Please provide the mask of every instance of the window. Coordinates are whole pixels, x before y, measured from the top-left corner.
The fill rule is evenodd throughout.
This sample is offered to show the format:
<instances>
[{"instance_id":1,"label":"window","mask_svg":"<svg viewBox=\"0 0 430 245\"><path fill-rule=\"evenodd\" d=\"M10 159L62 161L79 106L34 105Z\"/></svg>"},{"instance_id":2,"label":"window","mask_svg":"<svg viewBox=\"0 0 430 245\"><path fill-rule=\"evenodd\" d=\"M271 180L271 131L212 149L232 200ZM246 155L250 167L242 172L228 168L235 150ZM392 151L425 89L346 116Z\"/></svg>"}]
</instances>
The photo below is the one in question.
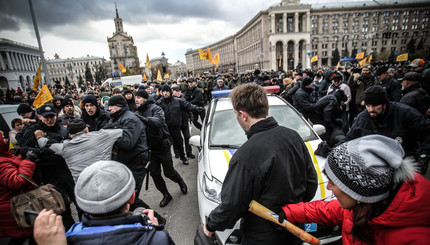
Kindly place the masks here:
<instances>
[{"instance_id":1,"label":"window","mask_svg":"<svg viewBox=\"0 0 430 245\"><path fill-rule=\"evenodd\" d=\"M364 13L363 14L363 18L365 18L369 16L369 14L370 13L366 12Z\"/></svg>"},{"instance_id":2,"label":"window","mask_svg":"<svg viewBox=\"0 0 430 245\"><path fill-rule=\"evenodd\" d=\"M392 26L392 30L394 31L398 29L398 26Z\"/></svg>"},{"instance_id":3,"label":"window","mask_svg":"<svg viewBox=\"0 0 430 245\"><path fill-rule=\"evenodd\" d=\"M403 32L402 35L403 37L407 37L408 36L408 32Z\"/></svg>"},{"instance_id":4,"label":"window","mask_svg":"<svg viewBox=\"0 0 430 245\"><path fill-rule=\"evenodd\" d=\"M420 10L414 10L413 14L416 15L418 15L420 12Z\"/></svg>"},{"instance_id":5,"label":"window","mask_svg":"<svg viewBox=\"0 0 430 245\"><path fill-rule=\"evenodd\" d=\"M313 29L314 28L318 28L318 24L316 23L311 25Z\"/></svg>"},{"instance_id":6,"label":"window","mask_svg":"<svg viewBox=\"0 0 430 245\"><path fill-rule=\"evenodd\" d=\"M423 13L426 15L430 14L430 10L428 9L426 9L426 11L425 9Z\"/></svg>"},{"instance_id":7,"label":"window","mask_svg":"<svg viewBox=\"0 0 430 245\"><path fill-rule=\"evenodd\" d=\"M405 10L403 13L403 15L408 16L410 11L409 10Z\"/></svg>"},{"instance_id":8,"label":"window","mask_svg":"<svg viewBox=\"0 0 430 245\"><path fill-rule=\"evenodd\" d=\"M395 24L399 23L399 19L398 18L394 18L393 20L393 24Z\"/></svg>"},{"instance_id":9,"label":"window","mask_svg":"<svg viewBox=\"0 0 430 245\"><path fill-rule=\"evenodd\" d=\"M373 32L377 32L379 29L379 27L377 26L373 26L372 29Z\"/></svg>"},{"instance_id":10,"label":"window","mask_svg":"<svg viewBox=\"0 0 430 245\"><path fill-rule=\"evenodd\" d=\"M354 47L358 46L357 45L357 42L353 42L352 45Z\"/></svg>"},{"instance_id":11,"label":"window","mask_svg":"<svg viewBox=\"0 0 430 245\"><path fill-rule=\"evenodd\" d=\"M313 50L317 50L318 49L317 44L313 44L312 47Z\"/></svg>"},{"instance_id":12,"label":"window","mask_svg":"<svg viewBox=\"0 0 430 245\"><path fill-rule=\"evenodd\" d=\"M390 12L389 11L385 11L383 14L384 17L386 17L390 16Z\"/></svg>"},{"instance_id":13,"label":"window","mask_svg":"<svg viewBox=\"0 0 430 245\"><path fill-rule=\"evenodd\" d=\"M336 48L336 44L334 43L332 43L332 47L333 49Z\"/></svg>"},{"instance_id":14,"label":"window","mask_svg":"<svg viewBox=\"0 0 430 245\"><path fill-rule=\"evenodd\" d=\"M402 39L401 42L401 44L406 44L406 39Z\"/></svg>"},{"instance_id":15,"label":"window","mask_svg":"<svg viewBox=\"0 0 430 245\"><path fill-rule=\"evenodd\" d=\"M412 22L415 23L419 22L419 18L418 17L414 17L413 19L412 17Z\"/></svg>"},{"instance_id":16,"label":"window","mask_svg":"<svg viewBox=\"0 0 430 245\"><path fill-rule=\"evenodd\" d=\"M393 39L391 43L392 45L396 45L397 44L397 40L395 39Z\"/></svg>"},{"instance_id":17,"label":"window","mask_svg":"<svg viewBox=\"0 0 430 245\"><path fill-rule=\"evenodd\" d=\"M362 32L368 32L368 27L363 27L362 30Z\"/></svg>"},{"instance_id":18,"label":"window","mask_svg":"<svg viewBox=\"0 0 430 245\"><path fill-rule=\"evenodd\" d=\"M408 26L406 25L402 25L402 30L407 30L408 28Z\"/></svg>"},{"instance_id":19,"label":"window","mask_svg":"<svg viewBox=\"0 0 430 245\"><path fill-rule=\"evenodd\" d=\"M383 22L383 24L388 25L389 21L389 19L384 19Z\"/></svg>"},{"instance_id":20,"label":"window","mask_svg":"<svg viewBox=\"0 0 430 245\"><path fill-rule=\"evenodd\" d=\"M378 17L379 16L379 12L374 12L373 15L373 17Z\"/></svg>"},{"instance_id":21,"label":"window","mask_svg":"<svg viewBox=\"0 0 430 245\"><path fill-rule=\"evenodd\" d=\"M372 41L372 46L377 46L377 41Z\"/></svg>"},{"instance_id":22,"label":"window","mask_svg":"<svg viewBox=\"0 0 430 245\"><path fill-rule=\"evenodd\" d=\"M429 21L429 17L423 17L422 20L422 22L428 22Z\"/></svg>"},{"instance_id":23,"label":"window","mask_svg":"<svg viewBox=\"0 0 430 245\"><path fill-rule=\"evenodd\" d=\"M323 51L322 54L322 56L327 56L327 51Z\"/></svg>"},{"instance_id":24,"label":"window","mask_svg":"<svg viewBox=\"0 0 430 245\"><path fill-rule=\"evenodd\" d=\"M411 30L416 30L418 27L418 25L414 24L416 25L412 25L411 28Z\"/></svg>"},{"instance_id":25,"label":"window","mask_svg":"<svg viewBox=\"0 0 430 245\"><path fill-rule=\"evenodd\" d=\"M393 16L399 16L399 11L394 11L393 14Z\"/></svg>"},{"instance_id":26,"label":"window","mask_svg":"<svg viewBox=\"0 0 430 245\"><path fill-rule=\"evenodd\" d=\"M334 36L333 39L333 41L338 41L338 36Z\"/></svg>"},{"instance_id":27,"label":"window","mask_svg":"<svg viewBox=\"0 0 430 245\"><path fill-rule=\"evenodd\" d=\"M342 48L346 48L345 47L347 44L342 42Z\"/></svg>"},{"instance_id":28,"label":"window","mask_svg":"<svg viewBox=\"0 0 430 245\"><path fill-rule=\"evenodd\" d=\"M409 19L408 18L404 18L402 22L404 23L408 23L409 21Z\"/></svg>"},{"instance_id":29,"label":"window","mask_svg":"<svg viewBox=\"0 0 430 245\"><path fill-rule=\"evenodd\" d=\"M373 20L373 25L378 25L379 23L379 19L375 18Z\"/></svg>"},{"instance_id":30,"label":"window","mask_svg":"<svg viewBox=\"0 0 430 245\"><path fill-rule=\"evenodd\" d=\"M344 15L343 13L343 18L348 18L349 16L348 12L347 14L346 12Z\"/></svg>"},{"instance_id":31,"label":"window","mask_svg":"<svg viewBox=\"0 0 430 245\"><path fill-rule=\"evenodd\" d=\"M327 48L327 44L322 44L322 48L325 49Z\"/></svg>"}]
</instances>

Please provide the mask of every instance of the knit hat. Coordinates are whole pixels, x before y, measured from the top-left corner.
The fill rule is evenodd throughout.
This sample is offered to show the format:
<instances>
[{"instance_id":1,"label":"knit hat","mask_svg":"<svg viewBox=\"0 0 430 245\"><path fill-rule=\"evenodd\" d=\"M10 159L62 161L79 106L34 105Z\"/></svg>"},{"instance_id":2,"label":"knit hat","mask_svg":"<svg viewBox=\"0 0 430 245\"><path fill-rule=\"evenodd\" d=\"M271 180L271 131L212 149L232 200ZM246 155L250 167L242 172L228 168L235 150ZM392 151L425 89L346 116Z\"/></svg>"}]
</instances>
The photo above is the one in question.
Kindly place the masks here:
<instances>
[{"instance_id":1,"label":"knit hat","mask_svg":"<svg viewBox=\"0 0 430 245\"><path fill-rule=\"evenodd\" d=\"M261 71L257 69L254 71L254 75L256 76L262 73L261 72Z\"/></svg>"},{"instance_id":2,"label":"knit hat","mask_svg":"<svg viewBox=\"0 0 430 245\"><path fill-rule=\"evenodd\" d=\"M302 80L302 85L303 87L307 86L311 84L313 80L309 77L304 77Z\"/></svg>"},{"instance_id":3,"label":"knit hat","mask_svg":"<svg viewBox=\"0 0 430 245\"><path fill-rule=\"evenodd\" d=\"M145 89L142 89L137 91L135 96L137 96L141 97L145 99L148 99L149 96Z\"/></svg>"},{"instance_id":4,"label":"knit hat","mask_svg":"<svg viewBox=\"0 0 430 245\"><path fill-rule=\"evenodd\" d=\"M112 96L109 100L108 105L111 106L116 106L114 105L121 107L125 107L127 106L127 102L125 98L121 95L116 95Z\"/></svg>"},{"instance_id":5,"label":"knit hat","mask_svg":"<svg viewBox=\"0 0 430 245\"><path fill-rule=\"evenodd\" d=\"M390 189L394 184L413 179L414 173L414 166L410 160L403 160L404 151L400 143L396 140L380 135L370 135L346 142L333 149L330 153L325 164L325 171L328 177L338 188L351 197L356 200L365 203L376 203L388 197Z\"/></svg>"},{"instance_id":6,"label":"knit hat","mask_svg":"<svg viewBox=\"0 0 430 245\"><path fill-rule=\"evenodd\" d=\"M132 91L128 89L124 90L123 93L124 97L126 94L131 93L132 95Z\"/></svg>"},{"instance_id":7,"label":"knit hat","mask_svg":"<svg viewBox=\"0 0 430 245\"><path fill-rule=\"evenodd\" d=\"M87 129L87 124L81 119L75 119L69 122L67 127L68 133L72 135L78 133L78 132L82 132L86 127Z\"/></svg>"},{"instance_id":8,"label":"knit hat","mask_svg":"<svg viewBox=\"0 0 430 245\"><path fill-rule=\"evenodd\" d=\"M63 100L62 104L62 108L63 108L67 105L69 105L73 107L74 107L73 101L69 99L65 99L67 100Z\"/></svg>"},{"instance_id":9,"label":"knit hat","mask_svg":"<svg viewBox=\"0 0 430 245\"><path fill-rule=\"evenodd\" d=\"M380 67L375 71L375 75L378 76L380 76L385 73L388 73L388 67Z\"/></svg>"},{"instance_id":10,"label":"knit hat","mask_svg":"<svg viewBox=\"0 0 430 245\"><path fill-rule=\"evenodd\" d=\"M104 96L103 98L102 96L102 105L105 105L105 102L108 101L109 101L109 97L108 96Z\"/></svg>"},{"instance_id":11,"label":"knit hat","mask_svg":"<svg viewBox=\"0 0 430 245\"><path fill-rule=\"evenodd\" d=\"M88 95L87 95L83 98L82 103L82 104L84 107L86 103L90 103L96 106L99 104L97 104L97 100L96 96L95 96L91 94L90 94Z\"/></svg>"},{"instance_id":12,"label":"knit hat","mask_svg":"<svg viewBox=\"0 0 430 245\"><path fill-rule=\"evenodd\" d=\"M82 210L91 214L105 214L116 210L125 204L131 197L135 189L135 180L130 170L124 165L115 161L105 161L98 161L84 169L81 173L75 185L75 193L77 204Z\"/></svg>"},{"instance_id":13,"label":"knit hat","mask_svg":"<svg viewBox=\"0 0 430 245\"><path fill-rule=\"evenodd\" d=\"M166 91L170 92L171 94L172 92L172 91L169 85L165 84L161 87L161 92Z\"/></svg>"},{"instance_id":14,"label":"knit hat","mask_svg":"<svg viewBox=\"0 0 430 245\"><path fill-rule=\"evenodd\" d=\"M366 105L378 105L387 104L388 102L387 94L386 93L385 89L381 86L377 85L373 85L375 86L372 86L367 89L366 90L364 94L364 101Z\"/></svg>"},{"instance_id":15,"label":"knit hat","mask_svg":"<svg viewBox=\"0 0 430 245\"><path fill-rule=\"evenodd\" d=\"M20 104L17 109L17 114L19 115L24 114L30 112L32 112L33 111L30 105L26 104Z\"/></svg>"}]
</instances>

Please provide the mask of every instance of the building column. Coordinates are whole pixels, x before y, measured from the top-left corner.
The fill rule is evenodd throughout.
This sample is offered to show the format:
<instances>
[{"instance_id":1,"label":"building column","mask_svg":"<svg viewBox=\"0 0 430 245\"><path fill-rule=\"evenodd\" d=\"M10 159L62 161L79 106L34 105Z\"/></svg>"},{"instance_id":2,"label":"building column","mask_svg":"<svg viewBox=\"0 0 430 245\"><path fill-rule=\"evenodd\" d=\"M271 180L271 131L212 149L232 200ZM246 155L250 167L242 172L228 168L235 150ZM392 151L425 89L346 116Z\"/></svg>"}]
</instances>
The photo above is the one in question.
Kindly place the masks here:
<instances>
[{"instance_id":1,"label":"building column","mask_svg":"<svg viewBox=\"0 0 430 245\"><path fill-rule=\"evenodd\" d=\"M311 19L310 12L307 12L306 15L307 32L311 32Z\"/></svg>"},{"instance_id":2,"label":"building column","mask_svg":"<svg viewBox=\"0 0 430 245\"><path fill-rule=\"evenodd\" d=\"M11 52L11 55L12 61L14 64L15 70L20 70L20 67L16 58L16 56L14 52Z\"/></svg>"},{"instance_id":3,"label":"building column","mask_svg":"<svg viewBox=\"0 0 430 245\"><path fill-rule=\"evenodd\" d=\"M311 50L311 45L309 42L305 45L306 47L305 53L306 57L305 55L306 63L305 61L306 65L306 68L311 68L312 70L312 63L310 61L312 54L312 53L309 55L307 55L307 50Z\"/></svg>"},{"instance_id":4,"label":"building column","mask_svg":"<svg viewBox=\"0 0 430 245\"><path fill-rule=\"evenodd\" d=\"M7 60L9 67L10 70L13 70L14 68L14 66L13 66L9 52L9 51L4 52L6 53Z\"/></svg>"},{"instance_id":5,"label":"building column","mask_svg":"<svg viewBox=\"0 0 430 245\"><path fill-rule=\"evenodd\" d=\"M33 56L29 55L28 54L27 58L30 65L30 71L33 71L34 69L34 65L31 58Z\"/></svg>"},{"instance_id":6,"label":"building column","mask_svg":"<svg viewBox=\"0 0 430 245\"><path fill-rule=\"evenodd\" d=\"M18 56L21 62L21 64L23 71L26 71L27 69L24 58L23 59L23 55L22 53L18 53Z\"/></svg>"},{"instance_id":7,"label":"building column","mask_svg":"<svg viewBox=\"0 0 430 245\"><path fill-rule=\"evenodd\" d=\"M271 33L274 33L272 34L276 33L275 26L275 14L272 14L271 17L271 31L272 29Z\"/></svg>"},{"instance_id":8,"label":"building column","mask_svg":"<svg viewBox=\"0 0 430 245\"><path fill-rule=\"evenodd\" d=\"M277 65L276 49L276 45L272 45L271 50L271 60L274 61L270 63L272 63L272 68L270 69L274 69L272 70L277 71L278 63Z\"/></svg>"},{"instance_id":9,"label":"building column","mask_svg":"<svg viewBox=\"0 0 430 245\"><path fill-rule=\"evenodd\" d=\"M19 53L15 53L16 60L19 68L22 72L24 70L24 66L20 58Z\"/></svg>"},{"instance_id":10,"label":"building column","mask_svg":"<svg viewBox=\"0 0 430 245\"><path fill-rule=\"evenodd\" d=\"M283 23L284 21L283 29L283 33L287 33L287 13L284 13L283 16Z\"/></svg>"},{"instance_id":11,"label":"building column","mask_svg":"<svg viewBox=\"0 0 430 245\"><path fill-rule=\"evenodd\" d=\"M2 56L0 52L0 60L1 70L6 70L6 67Z\"/></svg>"},{"instance_id":12,"label":"building column","mask_svg":"<svg viewBox=\"0 0 430 245\"><path fill-rule=\"evenodd\" d=\"M297 32L295 33L299 32L298 28L299 14L298 12L295 13L294 26L294 32Z\"/></svg>"},{"instance_id":13,"label":"building column","mask_svg":"<svg viewBox=\"0 0 430 245\"><path fill-rule=\"evenodd\" d=\"M28 71L31 71L32 69L31 63L29 59L29 55L26 54L24 57L26 61L28 67Z\"/></svg>"},{"instance_id":14,"label":"building column","mask_svg":"<svg viewBox=\"0 0 430 245\"><path fill-rule=\"evenodd\" d=\"M293 69L295 69L297 66L299 62L299 45L298 41L295 41L294 46L294 65Z\"/></svg>"},{"instance_id":15,"label":"building column","mask_svg":"<svg viewBox=\"0 0 430 245\"><path fill-rule=\"evenodd\" d=\"M22 62L23 66L25 69L26 72L27 70L28 72L29 68L26 61L25 56L26 55L21 53L20 55Z\"/></svg>"},{"instance_id":16,"label":"building column","mask_svg":"<svg viewBox=\"0 0 430 245\"><path fill-rule=\"evenodd\" d=\"M282 60L283 66L283 68L286 72L288 69L288 49L287 51L288 47L288 43L287 40L285 45L283 45L283 62Z\"/></svg>"},{"instance_id":17,"label":"building column","mask_svg":"<svg viewBox=\"0 0 430 245\"><path fill-rule=\"evenodd\" d=\"M35 69L32 71L36 72L38 68L38 64L39 66L38 61L38 60L36 56L33 56L33 60L32 58Z\"/></svg>"}]
</instances>

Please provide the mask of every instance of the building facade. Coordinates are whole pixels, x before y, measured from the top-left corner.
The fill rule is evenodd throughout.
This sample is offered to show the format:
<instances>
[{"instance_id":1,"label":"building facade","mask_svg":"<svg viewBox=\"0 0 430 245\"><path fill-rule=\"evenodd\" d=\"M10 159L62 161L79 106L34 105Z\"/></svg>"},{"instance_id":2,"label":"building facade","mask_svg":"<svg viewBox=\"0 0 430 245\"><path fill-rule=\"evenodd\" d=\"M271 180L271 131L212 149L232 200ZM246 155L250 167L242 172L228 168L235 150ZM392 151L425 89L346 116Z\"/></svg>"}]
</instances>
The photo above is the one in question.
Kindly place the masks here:
<instances>
[{"instance_id":1,"label":"building facade","mask_svg":"<svg viewBox=\"0 0 430 245\"><path fill-rule=\"evenodd\" d=\"M0 89L4 90L11 89L17 90L19 86L23 91L30 90L33 86L33 79L36 74L40 60L40 53L38 48L36 47L6 39L0 38ZM42 71L42 77L45 81L44 73Z\"/></svg>"},{"instance_id":2,"label":"building facade","mask_svg":"<svg viewBox=\"0 0 430 245\"><path fill-rule=\"evenodd\" d=\"M170 72L170 79L174 79L175 80L179 78L186 77L187 77L187 69L186 64L178 60L176 63L168 65Z\"/></svg>"},{"instance_id":3,"label":"building facade","mask_svg":"<svg viewBox=\"0 0 430 245\"><path fill-rule=\"evenodd\" d=\"M111 70L115 71L119 69L117 62L120 62L125 68L130 69L138 69L140 66L137 50L137 48L134 44L133 37L124 32L122 17L121 19L118 14L118 10L116 8L116 18L114 18L115 26L115 31L112 37L107 37L108 46L110 54L111 66Z\"/></svg>"},{"instance_id":4,"label":"building facade","mask_svg":"<svg viewBox=\"0 0 430 245\"><path fill-rule=\"evenodd\" d=\"M80 75L85 82L85 78L86 64L87 64L94 78L95 73L97 70L98 66L104 66L105 60L104 58L92 56L87 55L87 57L75 58L71 58L61 59L58 55L53 59L47 59L47 65L51 81L54 82L60 82L61 85L64 85L66 81L66 77L70 84L78 85Z\"/></svg>"},{"instance_id":5,"label":"building facade","mask_svg":"<svg viewBox=\"0 0 430 245\"><path fill-rule=\"evenodd\" d=\"M337 49L341 57L350 57L357 53L364 52L366 56L373 54L385 54L393 52L397 54L407 52L407 44L413 39L416 44L422 42L423 49L430 50L429 26L430 6L429 2L379 4L368 2L374 5L331 7L318 7L314 8L310 5L300 4L300 0L283 0L278 4L274 5L260 12L235 34L213 44L208 45L212 54L220 52L220 63L219 72L225 72L233 67L235 72L241 73L258 68L268 70L290 70L299 67L307 68L314 67L332 66L333 52ZM199 60L198 49L188 49L186 55L187 69L196 73L214 72L214 65L206 60ZM310 58L318 54L318 61L311 64Z\"/></svg>"}]
</instances>

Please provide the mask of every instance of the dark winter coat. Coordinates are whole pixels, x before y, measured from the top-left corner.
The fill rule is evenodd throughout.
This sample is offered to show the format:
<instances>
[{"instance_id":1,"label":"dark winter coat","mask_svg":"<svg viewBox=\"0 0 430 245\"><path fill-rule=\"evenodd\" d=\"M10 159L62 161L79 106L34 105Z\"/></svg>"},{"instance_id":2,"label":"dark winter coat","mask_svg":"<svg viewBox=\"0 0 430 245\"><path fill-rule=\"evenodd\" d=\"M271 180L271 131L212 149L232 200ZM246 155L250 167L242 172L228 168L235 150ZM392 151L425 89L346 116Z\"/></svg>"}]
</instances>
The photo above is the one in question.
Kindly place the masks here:
<instances>
[{"instance_id":1,"label":"dark winter coat","mask_svg":"<svg viewBox=\"0 0 430 245\"><path fill-rule=\"evenodd\" d=\"M32 161L25 160L21 157L16 157L9 151L8 146L4 141L2 136L0 134L0 218L0 237L11 237L15 238L28 236L32 234L32 229L25 229L19 228L15 220L11 214L10 202L11 198L18 195L23 191L28 191L34 188L28 181L17 175L19 174L23 174L32 178L35 169L35 165Z\"/></svg>"},{"instance_id":2,"label":"dark winter coat","mask_svg":"<svg viewBox=\"0 0 430 245\"><path fill-rule=\"evenodd\" d=\"M97 105L97 110L95 114L92 116L88 115L87 111L84 108L82 111L82 118L87 125L89 125L88 129L90 130L88 131L97 131L101 129L105 126L109 119L105 111L98 106Z\"/></svg>"},{"instance_id":3,"label":"dark winter coat","mask_svg":"<svg viewBox=\"0 0 430 245\"><path fill-rule=\"evenodd\" d=\"M355 99L354 104L356 105L360 105L363 100L364 102L364 93L366 89L374 85L376 85L377 81L375 77L369 74L369 76L364 76L360 75L356 80L354 77L355 76L351 76L348 81L348 85L351 89L352 94Z\"/></svg>"},{"instance_id":4,"label":"dark winter coat","mask_svg":"<svg viewBox=\"0 0 430 245\"><path fill-rule=\"evenodd\" d=\"M400 100L400 103L402 103L410 106L416 109L424 115L430 107L430 95L421 87L420 83L417 83L403 90L403 96Z\"/></svg>"},{"instance_id":5,"label":"dark winter coat","mask_svg":"<svg viewBox=\"0 0 430 245\"><path fill-rule=\"evenodd\" d=\"M209 214L207 225L208 230L212 231L217 230L221 231L233 227L237 220L243 218L242 228L243 236L242 244L287 244L286 241L297 242L298 239L286 231L275 230L275 225L255 215L248 211L248 206L251 200L255 200L276 213L280 212L283 205L287 203L296 203L302 201L310 201L313 197L317 188L317 175L308 151L300 136L294 131L278 125L273 116L255 123L247 134L248 140L236 152L231 159L228 171L223 184L221 194L221 203Z\"/></svg>"},{"instance_id":6,"label":"dark winter coat","mask_svg":"<svg viewBox=\"0 0 430 245\"><path fill-rule=\"evenodd\" d=\"M316 100L314 96L313 95L314 90L311 86L311 88L301 87L302 88L298 89L294 96L294 106L305 118L309 118L313 112L316 107Z\"/></svg>"},{"instance_id":7,"label":"dark winter coat","mask_svg":"<svg viewBox=\"0 0 430 245\"><path fill-rule=\"evenodd\" d=\"M184 99L170 96L169 98L162 98L156 102L163 110L164 111L165 119L166 124L169 128L172 127L180 128L182 124L182 112L183 110L188 111L192 111L197 109L197 106L192 104L188 102Z\"/></svg>"},{"instance_id":8,"label":"dark winter coat","mask_svg":"<svg viewBox=\"0 0 430 245\"><path fill-rule=\"evenodd\" d=\"M198 106L204 106L203 93L202 95L201 89L196 86L193 87L188 89L185 94L185 99L192 104Z\"/></svg>"},{"instance_id":9,"label":"dark winter coat","mask_svg":"<svg viewBox=\"0 0 430 245\"><path fill-rule=\"evenodd\" d=\"M395 102L389 102L386 106L386 112L377 119L371 118L367 110L365 110L358 114L351 128L347 134L345 140L346 141L373 134L380 134L391 138L400 140L407 156L414 155L417 147L419 144L424 154L430 155L430 121L426 120L424 116L418 111L411 107L401 103Z\"/></svg>"},{"instance_id":10,"label":"dark winter coat","mask_svg":"<svg viewBox=\"0 0 430 245\"><path fill-rule=\"evenodd\" d=\"M391 101L397 102L400 100L401 96L401 89L399 84L396 79L389 77L387 79L378 82L377 85L383 86L387 94L388 100Z\"/></svg>"},{"instance_id":11,"label":"dark winter coat","mask_svg":"<svg viewBox=\"0 0 430 245\"><path fill-rule=\"evenodd\" d=\"M230 88L226 85L224 83L222 87L218 87L218 86L217 84L214 88L213 86L213 91L214 91L229 90Z\"/></svg>"}]
</instances>

